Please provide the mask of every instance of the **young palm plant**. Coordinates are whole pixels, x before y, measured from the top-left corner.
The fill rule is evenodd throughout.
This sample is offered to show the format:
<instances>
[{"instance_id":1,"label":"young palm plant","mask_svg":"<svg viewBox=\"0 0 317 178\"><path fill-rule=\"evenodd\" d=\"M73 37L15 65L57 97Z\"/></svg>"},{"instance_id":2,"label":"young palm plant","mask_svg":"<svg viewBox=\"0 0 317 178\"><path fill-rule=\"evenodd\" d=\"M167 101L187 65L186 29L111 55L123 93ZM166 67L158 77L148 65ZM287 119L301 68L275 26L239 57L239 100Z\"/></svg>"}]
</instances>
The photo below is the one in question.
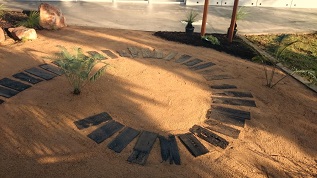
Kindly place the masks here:
<instances>
[{"instance_id":1,"label":"young palm plant","mask_svg":"<svg viewBox=\"0 0 317 178\"><path fill-rule=\"evenodd\" d=\"M66 48L62 46L58 46L61 50L61 52L58 57L56 62L60 67L65 74L73 88L73 94L78 95L81 93L81 89L89 82L87 81L96 81L105 71L107 64L101 61L105 58L104 57L100 55L92 55L88 56L84 55L84 54L81 48L75 48L74 50L74 54L71 54ZM96 67L95 66L100 63L104 65L98 69L97 70L94 74L92 74L92 70Z\"/></svg>"},{"instance_id":2,"label":"young palm plant","mask_svg":"<svg viewBox=\"0 0 317 178\"><path fill-rule=\"evenodd\" d=\"M289 35L285 34L283 34L279 36L274 40L278 43L278 47L276 51L275 52L275 57L276 61L269 61L272 63L273 67L273 68L270 73L266 67L264 67L264 69L266 80L266 86L272 88L285 78L288 76L286 75L279 79L275 82L273 82L274 75L276 74L277 65L280 60L281 55L284 53L287 48L294 44L298 42L299 41L294 41L288 42L287 40L289 37Z\"/></svg>"}]
</instances>

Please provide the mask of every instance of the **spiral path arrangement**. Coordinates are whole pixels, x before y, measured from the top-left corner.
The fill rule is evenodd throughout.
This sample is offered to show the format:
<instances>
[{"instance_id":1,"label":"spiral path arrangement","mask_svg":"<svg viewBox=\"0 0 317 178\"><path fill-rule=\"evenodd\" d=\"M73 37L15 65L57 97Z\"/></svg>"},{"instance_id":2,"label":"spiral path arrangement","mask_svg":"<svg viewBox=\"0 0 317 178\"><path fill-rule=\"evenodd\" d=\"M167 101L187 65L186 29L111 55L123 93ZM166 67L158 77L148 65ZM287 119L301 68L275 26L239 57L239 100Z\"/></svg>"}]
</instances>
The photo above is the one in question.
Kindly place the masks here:
<instances>
[{"instance_id":1,"label":"spiral path arrangement","mask_svg":"<svg viewBox=\"0 0 317 178\"><path fill-rule=\"evenodd\" d=\"M236 106L257 107L251 92L237 91L237 87L229 83L225 83L218 85L209 85L212 91L212 101L215 105L210 108L206 113L206 118L205 122L206 126L194 125L185 133L177 135L170 135L166 137L151 131L141 130L137 130L116 121L106 112L101 113L75 121L74 123L79 130L85 129L91 126L101 125L86 136L98 144L99 144L113 135L118 132L120 133L106 146L110 149L119 154L133 139L138 139L130 155L127 159L129 162L144 165L148 157L157 138L160 143L162 161L168 161L172 164L181 165L181 159L176 139L177 136L181 142L194 157L200 156L210 152L200 140L204 140L213 145L226 150L230 142L218 135L219 133L237 140L241 131L244 127L246 120L251 120L251 112L230 108L230 105ZM226 79L234 79L231 75L211 75L212 67L217 65L211 62L196 58L186 54L179 54L176 52L172 52L165 54L161 51L135 47L131 46L126 49L117 52L121 57L132 58L139 58L170 61L188 67L188 69L201 74L209 82L217 80L226 81ZM4 78L0 79L0 95L6 98L10 98L40 82L48 81L58 76L63 75L58 66L53 63L45 64L30 68L13 75L9 78ZM120 57L109 50L102 50L100 51L108 57L114 59ZM88 51L89 54L101 54L96 51ZM0 99L0 105L6 103Z\"/></svg>"}]
</instances>

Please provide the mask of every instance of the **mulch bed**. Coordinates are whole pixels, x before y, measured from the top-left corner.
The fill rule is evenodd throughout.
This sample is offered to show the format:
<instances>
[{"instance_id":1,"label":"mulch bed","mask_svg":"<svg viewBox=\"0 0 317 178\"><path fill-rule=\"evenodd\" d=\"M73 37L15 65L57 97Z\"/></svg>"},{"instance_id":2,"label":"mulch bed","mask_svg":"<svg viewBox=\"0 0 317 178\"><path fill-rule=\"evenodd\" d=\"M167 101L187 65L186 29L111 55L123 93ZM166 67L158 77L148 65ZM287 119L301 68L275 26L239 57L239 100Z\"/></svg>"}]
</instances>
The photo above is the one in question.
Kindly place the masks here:
<instances>
[{"instance_id":1,"label":"mulch bed","mask_svg":"<svg viewBox=\"0 0 317 178\"><path fill-rule=\"evenodd\" d=\"M28 18L26 13L15 11L6 11L2 18L0 18L0 27L4 28L2 29L10 28L15 26L20 22L26 20Z\"/></svg>"},{"instance_id":2,"label":"mulch bed","mask_svg":"<svg viewBox=\"0 0 317 178\"><path fill-rule=\"evenodd\" d=\"M221 45L214 45L207 41L201 39L200 33L194 33L193 35L189 36L184 32L175 32L159 31L154 33L154 35L167 40L170 41L178 42L184 44L209 48L215 49L215 50L227 53L240 58L250 60L259 54L256 51L237 36L234 39L232 43L229 43L226 34L210 34L216 37L219 41Z\"/></svg>"}]
</instances>

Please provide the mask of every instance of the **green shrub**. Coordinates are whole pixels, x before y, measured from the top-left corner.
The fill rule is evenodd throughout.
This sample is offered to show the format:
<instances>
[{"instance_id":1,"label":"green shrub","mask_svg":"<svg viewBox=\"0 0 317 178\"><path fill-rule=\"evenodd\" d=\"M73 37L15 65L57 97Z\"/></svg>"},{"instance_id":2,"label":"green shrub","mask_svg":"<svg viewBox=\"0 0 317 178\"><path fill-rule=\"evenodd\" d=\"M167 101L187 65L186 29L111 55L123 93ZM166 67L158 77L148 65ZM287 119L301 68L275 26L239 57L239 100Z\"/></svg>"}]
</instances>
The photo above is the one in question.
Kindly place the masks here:
<instances>
[{"instance_id":1,"label":"green shrub","mask_svg":"<svg viewBox=\"0 0 317 178\"><path fill-rule=\"evenodd\" d=\"M40 28L39 22L40 18L39 16L39 12L35 11L32 11L28 17L25 21L22 21L18 23L18 26L23 26L29 28L34 28L36 29Z\"/></svg>"},{"instance_id":2,"label":"green shrub","mask_svg":"<svg viewBox=\"0 0 317 178\"><path fill-rule=\"evenodd\" d=\"M208 41L214 45L220 45L220 42L215 36L211 35L204 35L206 36L202 36L201 38L207 41Z\"/></svg>"},{"instance_id":3,"label":"green shrub","mask_svg":"<svg viewBox=\"0 0 317 178\"><path fill-rule=\"evenodd\" d=\"M106 58L100 55L92 55L88 56L84 55L84 54L81 48L75 48L74 50L74 54L71 54L66 48L62 46L58 46L61 50L57 58L57 63L65 74L73 88L73 94L78 95L81 93L81 90L83 86L89 82L87 81L96 81L105 71L107 64L101 61L101 60ZM104 65L100 68L93 74L92 73L93 68L99 63L103 63Z\"/></svg>"}]
</instances>

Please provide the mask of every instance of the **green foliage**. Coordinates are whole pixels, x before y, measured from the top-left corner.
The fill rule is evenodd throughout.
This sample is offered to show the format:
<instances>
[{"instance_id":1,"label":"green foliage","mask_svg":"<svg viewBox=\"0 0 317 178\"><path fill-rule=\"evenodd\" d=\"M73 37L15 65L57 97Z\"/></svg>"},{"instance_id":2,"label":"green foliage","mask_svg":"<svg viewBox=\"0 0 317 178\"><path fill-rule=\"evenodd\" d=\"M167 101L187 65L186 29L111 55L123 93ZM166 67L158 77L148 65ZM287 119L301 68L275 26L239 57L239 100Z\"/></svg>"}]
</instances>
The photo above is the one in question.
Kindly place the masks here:
<instances>
[{"instance_id":1,"label":"green foliage","mask_svg":"<svg viewBox=\"0 0 317 178\"><path fill-rule=\"evenodd\" d=\"M65 74L68 79L74 90L73 91L74 94L79 95L83 86L89 81L96 81L105 71L107 64L101 61L105 58L104 57L99 55L92 55L88 56L84 55L84 54L81 48L75 48L74 50L74 54L70 53L66 48L62 46L58 46L61 50L57 58L57 63L61 68ZM92 75L92 71L97 64L100 64L98 63L103 63L104 65L102 67L98 68L96 72Z\"/></svg>"},{"instance_id":2,"label":"green foliage","mask_svg":"<svg viewBox=\"0 0 317 178\"><path fill-rule=\"evenodd\" d=\"M3 4L0 4L0 18L2 18L5 13L5 9L4 11L5 7Z\"/></svg>"},{"instance_id":3,"label":"green foliage","mask_svg":"<svg viewBox=\"0 0 317 178\"><path fill-rule=\"evenodd\" d=\"M191 11L187 13L186 18L184 21L191 25L191 24L197 20L198 14L198 13L192 10Z\"/></svg>"},{"instance_id":4,"label":"green foliage","mask_svg":"<svg viewBox=\"0 0 317 178\"><path fill-rule=\"evenodd\" d=\"M270 54L278 57L278 61L288 68L297 73L311 82L317 84L317 33L312 34L302 34L280 35L262 35L246 36L250 41L260 46L264 49ZM296 41L297 42L288 46L284 50L279 47L284 44L289 44ZM271 62L263 57L263 60L266 64Z\"/></svg>"},{"instance_id":5,"label":"green foliage","mask_svg":"<svg viewBox=\"0 0 317 178\"><path fill-rule=\"evenodd\" d=\"M18 23L18 26L23 26L29 28L33 28L37 29L40 28L39 21L40 19L39 12L35 11L32 11L28 17L25 21L22 21Z\"/></svg>"},{"instance_id":6,"label":"green foliage","mask_svg":"<svg viewBox=\"0 0 317 178\"><path fill-rule=\"evenodd\" d=\"M220 42L215 36L211 35L204 35L206 36L202 36L201 38L207 41L208 41L214 45L220 45Z\"/></svg>"},{"instance_id":7,"label":"green foliage","mask_svg":"<svg viewBox=\"0 0 317 178\"><path fill-rule=\"evenodd\" d=\"M294 44L298 42L299 41L289 41L289 35L283 34L278 36L277 36L275 40L278 44L278 48L276 48L275 55L276 61L272 61L271 59L271 63L273 64L273 68L270 73L266 67L264 67L264 69L266 80L266 84L268 87L272 88L285 78L288 76L286 75L275 82L273 82L273 79L276 73L277 63L279 63L280 57L284 52L287 48Z\"/></svg>"}]
</instances>

